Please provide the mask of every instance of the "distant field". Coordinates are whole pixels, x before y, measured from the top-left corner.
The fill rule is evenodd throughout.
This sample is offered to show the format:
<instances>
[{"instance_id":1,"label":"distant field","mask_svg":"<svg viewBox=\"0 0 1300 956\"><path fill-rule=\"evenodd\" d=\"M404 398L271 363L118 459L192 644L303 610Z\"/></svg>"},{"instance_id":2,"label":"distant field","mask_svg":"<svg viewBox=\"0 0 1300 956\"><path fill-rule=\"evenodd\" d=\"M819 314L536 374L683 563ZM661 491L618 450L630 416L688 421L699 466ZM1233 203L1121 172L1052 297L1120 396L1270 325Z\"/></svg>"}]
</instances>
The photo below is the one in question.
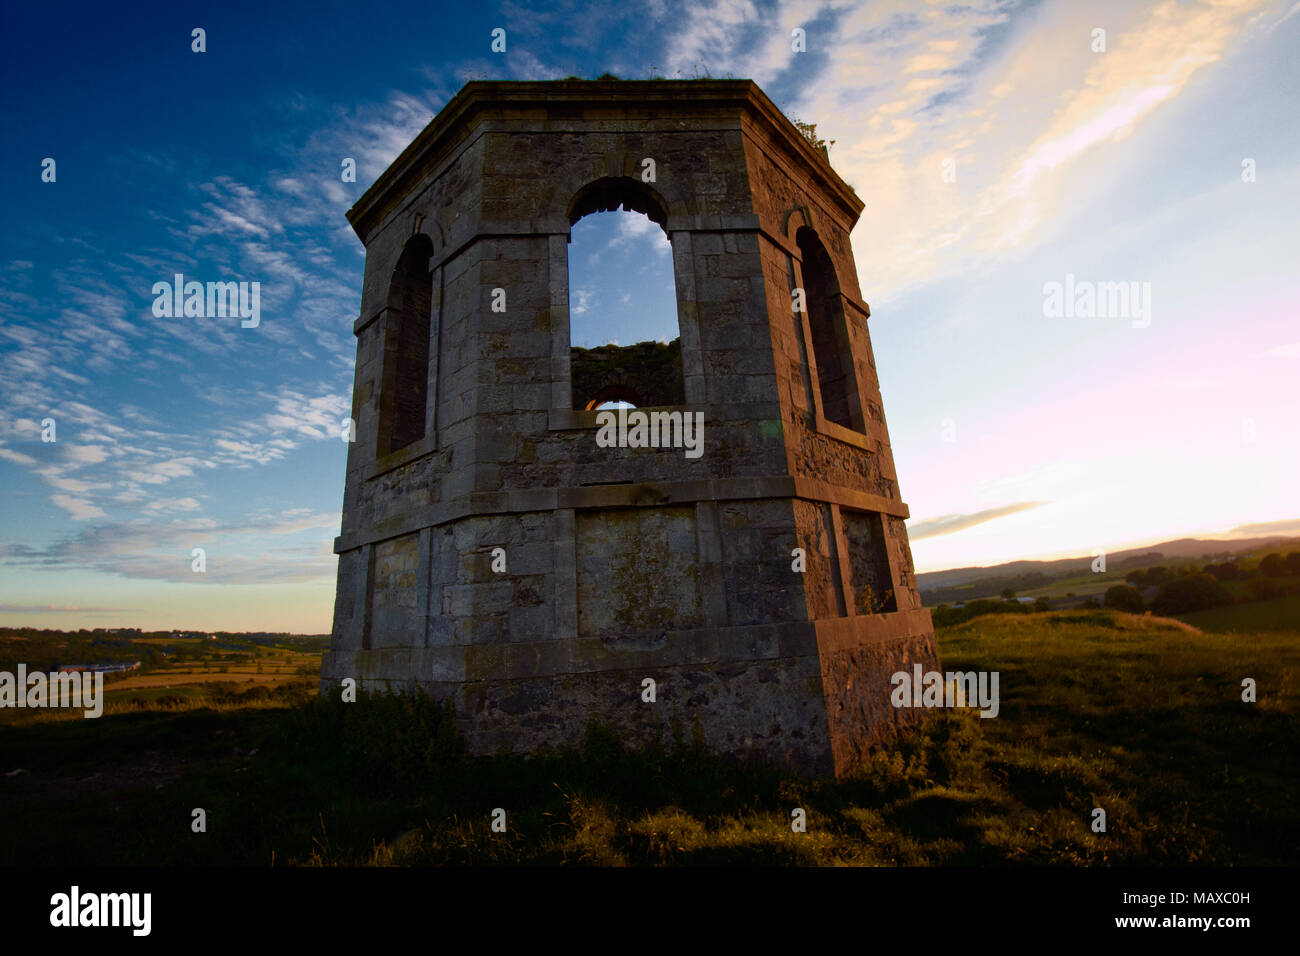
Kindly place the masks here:
<instances>
[{"instance_id":1,"label":"distant field","mask_svg":"<svg viewBox=\"0 0 1300 956\"><path fill-rule=\"evenodd\" d=\"M463 757L440 709L428 701L377 698L346 705L317 699L309 678L274 688L205 684L134 692L150 697L133 710L101 718L0 728L0 864L16 862L297 865L554 864L1077 865L1300 864L1300 806L1294 799L1300 762L1300 643L1292 633L1205 634L1182 622L1099 610L981 617L938 633L943 668L998 671L1002 706L997 719L981 719L969 710L939 714L925 728L842 779L811 780L770 768L740 766L689 747L628 752L608 732L592 730L582 749L535 757ZM207 807L210 833L192 835L186 808ZM498 805L509 811L509 833L490 833L488 811ZM790 807L807 810L808 833L790 831ZM1089 827L1094 807L1106 810L1108 830L1095 834ZM1245 675L1258 681L1258 702L1240 700Z\"/></svg>"},{"instance_id":2,"label":"distant field","mask_svg":"<svg viewBox=\"0 0 1300 956\"><path fill-rule=\"evenodd\" d=\"M1016 589L1016 597L1063 599L1068 592L1079 598L1094 596L1101 599L1107 589L1117 584L1126 584L1122 571L1111 571L1101 574L1086 572L1036 587ZM950 588L946 593L947 601L926 605L933 607L940 603L952 603L975 600L982 598L997 598L999 593L975 583L968 586Z\"/></svg>"},{"instance_id":3,"label":"distant field","mask_svg":"<svg viewBox=\"0 0 1300 956\"><path fill-rule=\"evenodd\" d=\"M276 684L311 674L319 674L322 655L318 652L296 652L270 648L247 653L234 652L229 655L234 660L191 661L165 665L147 674L131 675L111 683L110 688L113 693L150 687L171 687L200 683L243 682Z\"/></svg>"},{"instance_id":4,"label":"distant field","mask_svg":"<svg viewBox=\"0 0 1300 956\"><path fill-rule=\"evenodd\" d=\"M116 659L130 658L136 646L182 648L186 659L161 659L144 671L109 676L105 683L105 711L110 714L150 709L178 710L204 706L224 709L265 705L265 695L247 695L250 688L261 687L273 691L307 682L314 687L319 676L322 657L321 651L258 644L241 650L215 647L205 640L133 637L126 648L114 648ZM13 639L24 643L22 652L6 654L29 662L29 670L53 667L58 660L103 660L93 649L51 651L32 639ZM4 709L0 711L0 726L79 720L78 712L58 709ZM17 662L0 660L0 670L12 670Z\"/></svg>"},{"instance_id":5,"label":"distant field","mask_svg":"<svg viewBox=\"0 0 1300 956\"><path fill-rule=\"evenodd\" d=\"M182 667L140 676L132 676L113 682L107 689L112 694L144 688L185 686L190 684L217 683L235 681L255 683L278 683L297 677L297 669L292 667L270 669L260 673L250 668L233 668L228 671L213 669L199 669Z\"/></svg>"},{"instance_id":6,"label":"distant field","mask_svg":"<svg viewBox=\"0 0 1300 956\"><path fill-rule=\"evenodd\" d=\"M1125 584L1123 573L1111 572L1103 574L1084 574L1040 587L1017 592L1017 596L1034 598L1041 597L1060 598L1071 592L1077 596L1093 596L1102 597L1107 589L1117 584Z\"/></svg>"},{"instance_id":7,"label":"distant field","mask_svg":"<svg viewBox=\"0 0 1300 956\"><path fill-rule=\"evenodd\" d=\"M212 647L214 643L202 638L174 638L152 637L130 637L130 643L135 646L176 647L182 648L191 653L201 653Z\"/></svg>"},{"instance_id":8,"label":"distant field","mask_svg":"<svg viewBox=\"0 0 1300 956\"><path fill-rule=\"evenodd\" d=\"M1300 594L1272 599L1225 606L1178 616L1182 620L1205 631L1220 633L1270 631L1300 632Z\"/></svg>"},{"instance_id":9,"label":"distant field","mask_svg":"<svg viewBox=\"0 0 1300 956\"><path fill-rule=\"evenodd\" d=\"M1100 599L1108 588L1118 584L1125 584L1124 569L1112 569L1100 574L1085 570L1071 576L1059 578L1041 586L1016 588L1015 592L1018 597L1062 599L1068 592L1079 598L1095 596ZM927 606L935 606L939 603L954 603L985 598L998 598L1000 590L978 582L973 582L967 585L947 588L944 592L944 602L935 601L927 595Z\"/></svg>"}]
</instances>

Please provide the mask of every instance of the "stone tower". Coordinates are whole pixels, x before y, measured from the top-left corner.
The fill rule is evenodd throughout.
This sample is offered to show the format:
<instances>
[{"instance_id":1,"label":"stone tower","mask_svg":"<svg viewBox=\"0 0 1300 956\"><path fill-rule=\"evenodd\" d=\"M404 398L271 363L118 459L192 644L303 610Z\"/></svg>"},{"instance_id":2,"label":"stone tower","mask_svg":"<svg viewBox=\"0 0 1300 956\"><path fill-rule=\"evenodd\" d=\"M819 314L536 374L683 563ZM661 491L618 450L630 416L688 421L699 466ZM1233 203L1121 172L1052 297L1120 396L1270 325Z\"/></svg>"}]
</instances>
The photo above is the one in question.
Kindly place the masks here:
<instances>
[{"instance_id":1,"label":"stone tower","mask_svg":"<svg viewBox=\"0 0 1300 956\"><path fill-rule=\"evenodd\" d=\"M525 750L576 742L591 719L616 727L629 740L702 736L712 750L763 758L813 773L842 772L869 748L892 739L923 712L891 707L891 674L938 664L930 616L920 605L870 343L849 237L864 203L755 84L747 80L470 82L451 100L347 214L366 250L353 405L356 428L348 457L332 644L322 672L322 691L350 676L371 690L421 687L453 704L472 751ZM571 226L587 213L621 207L646 214L671 240L680 339L667 345L581 350L570 346L567 245ZM601 447L596 404L630 396L653 411L703 416L703 452L693 457L678 447Z\"/></svg>"}]
</instances>

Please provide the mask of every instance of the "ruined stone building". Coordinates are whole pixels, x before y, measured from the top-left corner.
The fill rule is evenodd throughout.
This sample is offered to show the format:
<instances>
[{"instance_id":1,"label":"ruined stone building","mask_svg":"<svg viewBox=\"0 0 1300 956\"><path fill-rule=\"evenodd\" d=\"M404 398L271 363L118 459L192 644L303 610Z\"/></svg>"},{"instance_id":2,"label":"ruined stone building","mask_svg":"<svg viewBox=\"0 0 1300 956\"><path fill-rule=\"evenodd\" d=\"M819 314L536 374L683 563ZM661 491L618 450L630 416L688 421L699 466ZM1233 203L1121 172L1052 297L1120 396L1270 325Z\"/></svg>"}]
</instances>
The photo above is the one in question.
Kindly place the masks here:
<instances>
[{"instance_id":1,"label":"ruined stone building","mask_svg":"<svg viewBox=\"0 0 1300 956\"><path fill-rule=\"evenodd\" d=\"M710 748L820 772L840 771L920 715L890 706L892 673L938 667L932 625L919 600L870 342L849 237L864 203L756 85L746 80L471 82L455 96L347 214L366 250L353 405L356 433L348 458L332 644L322 673L323 692L349 676L371 690L420 687L455 704L459 727L475 752L575 744L591 719L615 727L629 741L701 734ZM668 345L582 350L571 347L567 260L570 227L588 213L621 207L646 214L670 239L680 337ZM616 398L652 410L703 413L704 453L690 459L678 448L603 447L596 442L598 405Z\"/></svg>"}]
</instances>

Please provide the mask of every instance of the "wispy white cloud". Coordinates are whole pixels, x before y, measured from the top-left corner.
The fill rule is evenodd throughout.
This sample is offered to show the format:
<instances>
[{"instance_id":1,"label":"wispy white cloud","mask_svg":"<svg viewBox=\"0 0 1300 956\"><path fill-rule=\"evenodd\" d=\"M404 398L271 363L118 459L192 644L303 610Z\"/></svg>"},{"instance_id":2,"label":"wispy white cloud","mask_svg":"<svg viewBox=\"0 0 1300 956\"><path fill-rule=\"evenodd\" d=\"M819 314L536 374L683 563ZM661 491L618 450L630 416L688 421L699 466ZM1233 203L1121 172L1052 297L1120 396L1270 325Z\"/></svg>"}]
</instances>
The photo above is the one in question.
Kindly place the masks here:
<instances>
[{"instance_id":1,"label":"wispy white cloud","mask_svg":"<svg viewBox=\"0 0 1300 956\"><path fill-rule=\"evenodd\" d=\"M338 515L295 509L277 514L259 513L231 523L206 518L182 517L165 520L155 516L129 521L89 525L44 547L0 542L0 565L54 569L80 569L138 579L194 583L260 583L327 579L337 567L328 538L339 529ZM197 547L205 549L206 571L194 572L192 550Z\"/></svg>"},{"instance_id":2,"label":"wispy white cloud","mask_svg":"<svg viewBox=\"0 0 1300 956\"><path fill-rule=\"evenodd\" d=\"M142 510L148 513L179 512L190 512L200 508L200 502L192 496L172 499L156 499L148 503Z\"/></svg>"},{"instance_id":3,"label":"wispy white cloud","mask_svg":"<svg viewBox=\"0 0 1300 956\"><path fill-rule=\"evenodd\" d=\"M85 499L66 494L54 494L50 499L55 505L64 510L74 519L79 520L107 517L107 512Z\"/></svg>"},{"instance_id":4,"label":"wispy white cloud","mask_svg":"<svg viewBox=\"0 0 1300 956\"><path fill-rule=\"evenodd\" d=\"M617 232L609 243L609 248L634 248L640 251L645 250L657 255L666 256L671 253L671 243L662 228L643 214L629 211L620 211L610 215L616 215Z\"/></svg>"},{"instance_id":5,"label":"wispy white cloud","mask_svg":"<svg viewBox=\"0 0 1300 956\"><path fill-rule=\"evenodd\" d=\"M1276 346L1263 353L1263 357L1281 358L1288 359L1300 359L1300 342L1294 342Z\"/></svg>"},{"instance_id":6,"label":"wispy white cloud","mask_svg":"<svg viewBox=\"0 0 1300 956\"><path fill-rule=\"evenodd\" d=\"M572 315L584 315L588 310L591 302L594 295L594 291L590 289L580 288L572 291L570 303L570 311Z\"/></svg>"},{"instance_id":7,"label":"wispy white cloud","mask_svg":"<svg viewBox=\"0 0 1300 956\"><path fill-rule=\"evenodd\" d=\"M53 487L61 491L81 495L107 486L106 484L86 481L64 476L59 470L52 468L41 468L36 471Z\"/></svg>"},{"instance_id":8,"label":"wispy white cloud","mask_svg":"<svg viewBox=\"0 0 1300 956\"><path fill-rule=\"evenodd\" d=\"M279 218L269 209L256 190L227 176L220 176L212 181L200 185L199 189L211 198L202 205L189 229L191 236L201 237L217 234L236 239L243 239L250 235L264 240L284 232L284 227Z\"/></svg>"},{"instance_id":9,"label":"wispy white cloud","mask_svg":"<svg viewBox=\"0 0 1300 956\"><path fill-rule=\"evenodd\" d=\"M1300 518L1240 525L1230 529L1227 533L1235 537L1247 537L1275 535L1300 535Z\"/></svg>"},{"instance_id":10,"label":"wispy white cloud","mask_svg":"<svg viewBox=\"0 0 1300 956\"><path fill-rule=\"evenodd\" d=\"M1290 7L1283 15L1268 27L1268 32L1273 32L1285 22L1300 12L1300 1Z\"/></svg>"},{"instance_id":11,"label":"wispy white cloud","mask_svg":"<svg viewBox=\"0 0 1300 956\"><path fill-rule=\"evenodd\" d=\"M347 396L342 394L325 394L310 397L288 388L282 388L277 394L264 396L274 407L274 411L267 415L264 420L266 426L274 431L295 433L317 439L339 437L342 422L349 414L349 402Z\"/></svg>"},{"instance_id":12,"label":"wispy white cloud","mask_svg":"<svg viewBox=\"0 0 1300 956\"><path fill-rule=\"evenodd\" d=\"M38 465L38 461L33 457L6 447L0 446L0 458L13 462L17 464L32 467Z\"/></svg>"},{"instance_id":13,"label":"wispy white cloud","mask_svg":"<svg viewBox=\"0 0 1300 956\"><path fill-rule=\"evenodd\" d=\"M969 514L951 514L909 523L908 528L909 538L914 541L951 534L1003 517L1042 506L1047 502L1035 501L1014 503Z\"/></svg>"},{"instance_id":14,"label":"wispy white cloud","mask_svg":"<svg viewBox=\"0 0 1300 956\"><path fill-rule=\"evenodd\" d=\"M95 445L63 445L63 458L68 462L74 465L93 465L107 460L109 453L103 446Z\"/></svg>"},{"instance_id":15,"label":"wispy white cloud","mask_svg":"<svg viewBox=\"0 0 1300 956\"><path fill-rule=\"evenodd\" d=\"M912 285L988 268L997 258L1021 254L1085 210L1099 155L1113 150L1160 107L1180 95L1198 72L1228 55L1258 12L1280 6L1266 0L1136 5L1111 1L1086 5L1064 4L1025 8L998 0L948 5L893 2L863 4L844 2L757 5L749 0L719 0L696 8L669 45L669 63L679 68L703 61L712 71L752 77L762 85L793 90L786 109L818 125L818 135L836 142L830 157L838 172L857 186L868 206L854 235L857 264L871 300L893 298ZM808 27L808 53L791 51L790 29ZM1107 26L1107 52L1092 51L1092 29ZM946 161L951 161L956 181L943 178Z\"/></svg>"}]
</instances>

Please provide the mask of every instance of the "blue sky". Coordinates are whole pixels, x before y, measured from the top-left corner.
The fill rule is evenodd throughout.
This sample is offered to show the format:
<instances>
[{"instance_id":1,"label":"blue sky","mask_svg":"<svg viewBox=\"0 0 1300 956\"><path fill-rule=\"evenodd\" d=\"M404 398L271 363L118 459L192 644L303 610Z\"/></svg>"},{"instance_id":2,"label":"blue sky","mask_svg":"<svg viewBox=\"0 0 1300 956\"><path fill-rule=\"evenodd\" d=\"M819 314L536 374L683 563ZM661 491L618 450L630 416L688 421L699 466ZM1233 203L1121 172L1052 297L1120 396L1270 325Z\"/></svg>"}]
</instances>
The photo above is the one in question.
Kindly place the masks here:
<instances>
[{"instance_id":1,"label":"blue sky","mask_svg":"<svg viewBox=\"0 0 1300 956\"><path fill-rule=\"evenodd\" d=\"M346 447L338 434L349 405L363 251L343 213L468 78L725 75L753 77L786 112L817 124L836 167L868 204L853 239L903 495L911 507L914 556L920 569L1107 550L1167 537L1273 528L1299 533L1296 400L1300 369L1296 211L1300 208L1299 3L769 3L723 0L710 4L246 5L131 4L129 11L59 3L8 12L2 64L6 141L0 160L8 225L0 244L0 624L328 630ZM673 336L663 235L636 214L608 213L575 226L571 296L590 318L590 344ZM179 272L199 281L259 281L261 322L255 329L230 318L156 318L151 287ZM1150 320L1045 316L1045 283L1078 281L1149 283ZM490 52L492 28L507 29L507 53ZM340 181L342 158L357 159L357 183ZM807 31L807 53L791 52L793 28ZM206 53L191 52L192 28L206 30ZM207 572L190 570L194 547L206 549ZM56 421L56 442L40 440L44 418ZM41 182L44 158L56 160L56 181Z\"/></svg>"},{"instance_id":2,"label":"blue sky","mask_svg":"<svg viewBox=\"0 0 1300 956\"><path fill-rule=\"evenodd\" d=\"M671 341L679 336L671 245L662 229L644 215L620 209L587 215L572 227L569 248L571 341L574 346L591 347L611 343L627 346L639 341Z\"/></svg>"}]
</instances>

